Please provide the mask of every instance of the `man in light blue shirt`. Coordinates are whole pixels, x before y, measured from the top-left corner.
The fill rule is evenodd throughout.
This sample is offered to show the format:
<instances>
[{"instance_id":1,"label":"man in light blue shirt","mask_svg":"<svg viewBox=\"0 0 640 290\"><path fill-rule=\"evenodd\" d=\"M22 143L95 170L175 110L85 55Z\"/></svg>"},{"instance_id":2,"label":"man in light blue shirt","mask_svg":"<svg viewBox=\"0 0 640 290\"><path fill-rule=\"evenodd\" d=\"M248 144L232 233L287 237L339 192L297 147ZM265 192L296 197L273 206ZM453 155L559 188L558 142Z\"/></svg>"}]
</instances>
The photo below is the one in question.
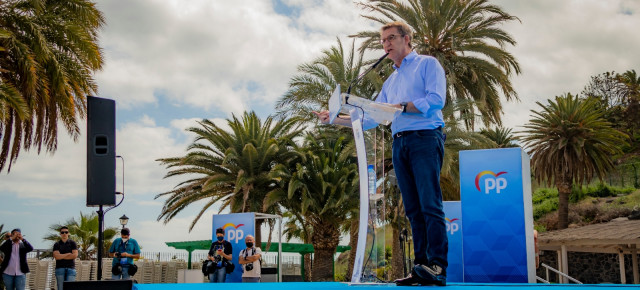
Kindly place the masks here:
<instances>
[{"instance_id":1,"label":"man in light blue shirt","mask_svg":"<svg viewBox=\"0 0 640 290\"><path fill-rule=\"evenodd\" d=\"M446 97L446 80L444 70L438 61L431 56L419 55L411 49L412 32L408 25L402 22L391 22L381 27L381 42L388 58L394 62L394 71L385 82L376 102L389 104L402 109L402 113L393 120L391 127L393 135L393 163L406 212L411 224L414 244L415 267L409 276L395 281L399 286L420 285L446 285L446 276L448 244L442 201L442 194L440 186L440 172L443 160L445 139L442 130L444 123L442 112ZM334 123L347 126L351 125L350 117L335 118ZM329 112L315 112L322 123L329 123Z\"/></svg>"}]
</instances>

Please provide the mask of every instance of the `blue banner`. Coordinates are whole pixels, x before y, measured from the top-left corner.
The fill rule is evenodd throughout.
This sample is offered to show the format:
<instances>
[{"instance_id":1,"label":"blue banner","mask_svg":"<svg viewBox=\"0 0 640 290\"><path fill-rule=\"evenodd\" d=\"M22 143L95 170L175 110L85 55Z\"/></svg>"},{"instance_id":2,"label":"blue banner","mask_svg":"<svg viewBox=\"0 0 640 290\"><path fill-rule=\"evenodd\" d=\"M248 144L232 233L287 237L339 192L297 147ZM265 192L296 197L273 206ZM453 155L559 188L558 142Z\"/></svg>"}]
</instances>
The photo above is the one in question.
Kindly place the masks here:
<instances>
[{"instance_id":1,"label":"blue banner","mask_svg":"<svg viewBox=\"0 0 640 290\"><path fill-rule=\"evenodd\" d=\"M533 243L533 221L532 212L529 157L519 148L507 148L503 149L460 151L460 175L463 235L464 269L464 282L481 283L535 283Z\"/></svg>"},{"instance_id":2,"label":"blue banner","mask_svg":"<svg viewBox=\"0 0 640 290\"><path fill-rule=\"evenodd\" d=\"M443 201L443 206L445 217L446 228L448 237L448 253L447 282L464 282L463 277L464 266L463 265L463 252L462 239L463 235L462 226L461 201Z\"/></svg>"},{"instance_id":3,"label":"blue banner","mask_svg":"<svg viewBox=\"0 0 640 290\"><path fill-rule=\"evenodd\" d=\"M216 228L223 228L225 231L225 239L232 244L232 261L236 266L236 267L233 273L227 275L226 282L242 282L242 272L238 263L239 252L246 247L244 239L248 235L255 236L255 213L236 213L234 214L213 215L212 224L212 242L217 241L216 236Z\"/></svg>"}]
</instances>

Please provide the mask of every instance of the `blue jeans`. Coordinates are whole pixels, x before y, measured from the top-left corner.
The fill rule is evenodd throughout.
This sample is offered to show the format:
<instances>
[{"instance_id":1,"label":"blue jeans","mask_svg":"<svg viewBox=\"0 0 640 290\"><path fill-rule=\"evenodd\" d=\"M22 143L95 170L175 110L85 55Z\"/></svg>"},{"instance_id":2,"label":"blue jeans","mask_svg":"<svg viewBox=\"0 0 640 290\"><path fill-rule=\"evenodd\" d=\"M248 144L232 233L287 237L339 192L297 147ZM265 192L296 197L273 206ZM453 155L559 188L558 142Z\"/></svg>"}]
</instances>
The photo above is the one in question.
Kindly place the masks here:
<instances>
[{"instance_id":1,"label":"blue jeans","mask_svg":"<svg viewBox=\"0 0 640 290\"><path fill-rule=\"evenodd\" d=\"M16 276L11 275L3 274L3 279L5 286L7 290L25 290L26 286L26 276L25 274Z\"/></svg>"},{"instance_id":2,"label":"blue jeans","mask_svg":"<svg viewBox=\"0 0 640 290\"><path fill-rule=\"evenodd\" d=\"M444 152L444 136L440 130L422 130L394 138L392 159L399 187L401 191L406 214L410 222L413 236L415 264L428 265L434 263L439 265L446 269L447 265L448 242L442 202L442 192L440 186L440 171L442 167Z\"/></svg>"},{"instance_id":3,"label":"blue jeans","mask_svg":"<svg viewBox=\"0 0 640 290\"><path fill-rule=\"evenodd\" d=\"M63 288L63 282L66 281L75 281L76 279L76 270L72 268L56 268L55 271L55 275L56 279L57 287L58 290L62 290Z\"/></svg>"},{"instance_id":4,"label":"blue jeans","mask_svg":"<svg viewBox=\"0 0 640 290\"><path fill-rule=\"evenodd\" d=\"M214 273L210 274L209 275L209 279L210 283L224 283L226 280L226 268L224 267L219 267L221 268L217 268Z\"/></svg>"},{"instance_id":5,"label":"blue jeans","mask_svg":"<svg viewBox=\"0 0 640 290\"><path fill-rule=\"evenodd\" d=\"M112 280L125 280L130 279L130 276L128 272L130 265L128 264L124 265L122 265L122 273L119 275L113 275L112 273Z\"/></svg>"}]
</instances>

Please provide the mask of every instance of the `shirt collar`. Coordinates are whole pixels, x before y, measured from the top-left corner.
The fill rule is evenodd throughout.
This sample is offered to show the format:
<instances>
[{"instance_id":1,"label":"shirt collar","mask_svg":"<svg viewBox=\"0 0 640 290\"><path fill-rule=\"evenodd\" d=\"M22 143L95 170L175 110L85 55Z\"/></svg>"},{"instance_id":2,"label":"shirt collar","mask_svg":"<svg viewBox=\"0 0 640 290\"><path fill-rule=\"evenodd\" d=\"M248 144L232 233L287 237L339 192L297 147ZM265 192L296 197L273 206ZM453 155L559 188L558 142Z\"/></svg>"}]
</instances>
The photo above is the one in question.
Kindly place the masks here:
<instances>
[{"instance_id":1,"label":"shirt collar","mask_svg":"<svg viewBox=\"0 0 640 290\"><path fill-rule=\"evenodd\" d=\"M402 61L403 65L406 61L407 64L414 60L417 56L417 53L415 51L411 51ZM394 64L393 63L393 68L397 70L400 67L398 67Z\"/></svg>"}]
</instances>

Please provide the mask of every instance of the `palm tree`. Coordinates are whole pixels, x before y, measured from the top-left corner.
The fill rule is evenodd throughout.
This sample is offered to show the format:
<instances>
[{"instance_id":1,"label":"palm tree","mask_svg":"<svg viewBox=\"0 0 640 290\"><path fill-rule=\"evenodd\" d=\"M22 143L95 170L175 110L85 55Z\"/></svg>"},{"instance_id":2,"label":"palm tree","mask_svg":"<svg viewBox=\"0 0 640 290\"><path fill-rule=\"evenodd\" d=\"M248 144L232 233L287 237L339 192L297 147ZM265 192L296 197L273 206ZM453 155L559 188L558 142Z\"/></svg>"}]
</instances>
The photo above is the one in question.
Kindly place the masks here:
<instances>
[{"instance_id":1,"label":"palm tree","mask_svg":"<svg viewBox=\"0 0 640 290\"><path fill-rule=\"evenodd\" d=\"M99 222L97 213L91 213L87 215L80 213L79 221L72 217L63 224L53 224L49 226L50 233L46 235L43 239L52 242L51 246L60 239L59 231L62 226L67 226L69 229L69 238L77 243L78 249L78 258L85 260L95 259L97 257L98 241ZM115 227L110 227L105 229L103 238L104 242L103 247L103 253L107 253L111 245L113 239L119 230Z\"/></svg>"},{"instance_id":2,"label":"palm tree","mask_svg":"<svg viewBox=\"0 0 640 290\"><path fill-rule=\"evenodd\" d=\"M536 102L541 108L540 112L532 110L533 115L519 139L523 141L531 156L532 173L537 180L544 181L548 184L555 183L559 193L558 216L558 228L563 229L568 227L568 208L569 196L575 184L591 181L595 175L602 181L606 173L614 169L613 160L614 156L622 153L620 147L626 143L627 136L611 127L610 123L604 120L602 111L593 98L581 99L570 94L554 98L556 100L549 100L547 105Z\"/></svg>"},{"instance_id":3,"label":"palm tree","mask_svg":"<svg viewBox=\"0 0 640 290\"><path fill-rule=\"evenodd\" d=\"M473 107L465 108L462 113L481 113L483 124L501 124L502 105L500 100L501 94L508 100L517 100L518 96L510 81L511 74L520 74L519 65L514 56L505 50L506 45L515 45L516 42L511 35L502 29L503 25L518 18L507 13L497 6L489 4L487 0L432 0L428 1L412 0L367 0L358 4L370 14L363 17L384 25L392 21L401 20L408 24L415 32L412 41L412 46L418 53L435 57L442 65L446 73L448 86L446 103L456 100L474 100ZM360 50L374 49L378 50L382 48L379 42L379 31L364 31L353 36L365 39ZM465 124L468 128L474 128L475 119L468 119Z\"/></svg>"},{"instance_id":4,"label":"palm tree","mask_svg":"<svg viewBox=\"0 0 640 290\"><path fill-rule=\"evenodd\" d=\"M188 179L179 183L173 190L159 194L155 198L166 197L164 205L158 218L166 223L191 204L202 200L207 201L191 223L189 230L192 229L205 211L218 201L222 201L221 211L227 208L232 212L261 212L280 214L278 207L263 208L264 197L275 186L268 174L276 164L285 162L293 156L293 150L297 145L292 141L302 133L297 119L280 120L276 122L270 117L263 123L254 112L245 112L241 119L234 117L227 121L232 131L226 131L209 120L203 120L197 123L201 126L186 129L197 136L194 141L187 149L188 153L181 157L157 159L170 170L165 177L184 176ZM256 244L262 243L260 230L263 220L256 220Z\"/></svg>"},{"instance_id":5,"label":"palm tree","mask_svg":"<svg viewBox=\"0 0 640 290\"><path fill-rule=\"evenodd\" d=\"M512 134L512 129L510 128L499 127L495 127L491 129L485 129L481 130L481 134L487 137L492 141L496 143L497 148L501 148L518 147L518 145L514 143L516 138Z\"/></svg>"},{"instance_id":6,"label":"palm tree","mask_svg":"<svg viewBox=\"0 0 640 290\"><path fill-rule=\"evenodd\" d=\"M625 86L626 96L626 107L623 112L623 116L625 119L627 126L627 132L631 137L632 151L638 151L640 148L639 144L640 136L640 78L635 70L629 70L624 73L616 76L616 79Z\"/></svg>"},{"instance_id":7,"label":"palm tree","mask_svg":"<svg viewBox=\"0 0 640 290\"><path fill-rule=\"evenodd\" d=\"M591 80L582 93L590 98L595 98L603 109L606 120L610 122L614 128L622 131L630 136L630 147L623 150L627 153L636 152L640 148L638 140L640 140L640 78L634 70L629 70L619 75L613 71L604 73L591 77Z\"/></svg>"},{"instance_id":8,"label":"palm tree","mask_svg":"<svg viewBox=\"0 0 640 290\"><path fill-rule=\"evenodd\" d=\"M103 62L101 49L98 45L98 32L105 22L103 14L96 8L96 4L87 0L52 1L42 0L0 0L0 171L7 166L9 172L13 162L17 160L21 148L25 149L36 148L38 153L43 149L48 152L53 152L57 149L58 121L62 125L70 136L76 141L80 132L77 120L86 117L86 95L96 93L97 85L93 78L93 73L102 68Z\"/></svg>"},{"instance_id":9,"label":"palm tree","mask_svg":"<svg viewBox=\"0 0 640 290\"><path fill-rule=\"evenodd\" d=\"M333 260L340 238L340 225L358 205L358 193L357 162L351 142L347 143L344 137L336 138L327 138L320 132L313 132L305 135L305 146L299 150L300 154L298 159L288 164L278 164L271 173L278 182L280 186L269 193L265 202L268 206L279 203L288 211L304 217L305 228L312 228L311 239L314 249L315 257L312 270L312 281L333 281L332 270Z\"/></svg>"},{"instance_id":10,"label":"palm tree","mask_svg":"<svg viewBox=\"0 0 640 290\"><path fill-rule=\"evenodd\" d=\"M471 114L463 114L455 112L469 111L468 107L473 106L473 102L469 101L455 101L457 102L447 104L443 109L443 114L446 124L444 131L446 138L444 146L445 150L441 174L441 179L440 183L444 200L453 201L460 200L459 161L459 151L464 150L470 150L494 148L496 144L483 134L469 130L465 125L470 118L476 118Z\"/></svg>"},{"instance_id":11,"label":"palm tree","mask_svg":"<svg viewBox=\"0 0 640 290\"><path fill-rule=\"evenodd\" d=\"M336 86L340 85L343 92L346 92L351 82L356 79L361 69L371 61L363 61L363 53L356 54L353 43L347 54L344 49L341 41L338 37L337 45L323 51L321 56L308 63L303 64L298 67L298 74L291 78L289 85L290 89L277 101L276 108L278 112L278 116L283 117L295 116L305 122L316 122L316 118L311 112L327 109L329 98ZM351 93L360 97L371 98L373 93L382 86L382 80L375 73L370 73L361 81L352 88Z\"/></svg>"}]
</instances>

